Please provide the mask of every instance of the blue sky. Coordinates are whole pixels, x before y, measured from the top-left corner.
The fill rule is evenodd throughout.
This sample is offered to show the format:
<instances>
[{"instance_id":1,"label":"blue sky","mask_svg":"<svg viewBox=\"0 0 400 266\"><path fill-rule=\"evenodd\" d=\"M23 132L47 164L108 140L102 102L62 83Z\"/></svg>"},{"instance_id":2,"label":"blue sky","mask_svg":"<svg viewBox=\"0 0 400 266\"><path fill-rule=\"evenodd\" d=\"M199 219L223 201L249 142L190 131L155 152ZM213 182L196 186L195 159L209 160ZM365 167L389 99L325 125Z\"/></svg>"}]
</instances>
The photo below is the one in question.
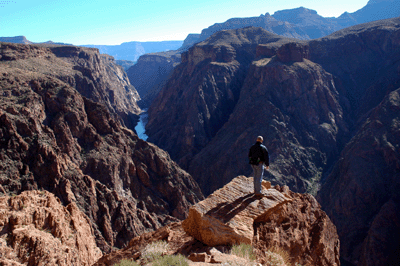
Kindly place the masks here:
<instances>
[{"instance_id":1,"label":"blue sky","mask_svg":"<svg viewBox=\"0 0 400 266\"><path fill-rule=\"evenodd\" d=\"M301 6L315 10L324 17L337 17L346 11L351 13L365 6L369 0L327 0L323 1L307 0L254 0L250 1L234 0L202 0L198 1L184 0L116 0L112 1L58 0L9 0L0 2L0 37L8 37L24 35L29 40L35 42L44 42L49 40L77 45L90 44L105 44L109 45L132 41L184 40L189 33L200 33L202 29L218 22L223 22L230 18L237 17L252 17L267 13L272 14L279 10L296 8Z\"/></svg>"}]
</instances>

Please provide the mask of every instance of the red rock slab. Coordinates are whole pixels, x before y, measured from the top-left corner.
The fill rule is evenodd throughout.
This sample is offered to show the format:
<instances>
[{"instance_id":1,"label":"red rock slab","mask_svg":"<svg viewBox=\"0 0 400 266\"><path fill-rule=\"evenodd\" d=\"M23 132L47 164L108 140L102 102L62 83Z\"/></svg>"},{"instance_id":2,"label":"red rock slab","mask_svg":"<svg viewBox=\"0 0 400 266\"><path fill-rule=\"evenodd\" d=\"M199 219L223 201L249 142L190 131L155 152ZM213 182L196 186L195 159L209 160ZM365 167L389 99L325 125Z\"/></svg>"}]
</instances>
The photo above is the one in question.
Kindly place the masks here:
<instances>
[{"instance_id":1,"label":"red rock slab","mask_svg":"<svg viewBox=\"0 0 400 266\"><path fill-rule=\"evenodd\" d=\"M270 188L270 182L263 181L263 198L257 198L254 194L253 181L253 177L238 176L222 188L216 191L206 199L198 203L190 208L188 217L181 225L189 235L209 246L226 245L241 243L252 244L254 233L253 224L256 219L266 214L276 207L292 200L291 196L283 192Z\"/></svg>"}]
</instances>

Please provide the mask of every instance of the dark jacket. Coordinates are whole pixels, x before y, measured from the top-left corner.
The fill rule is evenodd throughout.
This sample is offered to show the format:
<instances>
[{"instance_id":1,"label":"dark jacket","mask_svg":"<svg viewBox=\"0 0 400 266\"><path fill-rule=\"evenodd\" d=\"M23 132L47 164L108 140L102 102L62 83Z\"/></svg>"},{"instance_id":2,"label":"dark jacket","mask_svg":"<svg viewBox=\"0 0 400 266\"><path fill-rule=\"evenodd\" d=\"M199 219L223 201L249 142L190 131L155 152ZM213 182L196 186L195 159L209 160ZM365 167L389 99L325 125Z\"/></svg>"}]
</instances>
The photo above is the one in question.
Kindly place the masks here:
<instances>
[{"instance_id":1,"label":"dark jacket","mask_svg":"<svg viewBox=\"0 0 400 266\"><path fill-rule=\"evenodd\" d=\"M259 142L258 141L250 148L249 152L249 156L248 154L250 164L258 165L261 161L262 162L267 166L269 166L269 154L267 148Z\"/></svg>"}]
</instances>

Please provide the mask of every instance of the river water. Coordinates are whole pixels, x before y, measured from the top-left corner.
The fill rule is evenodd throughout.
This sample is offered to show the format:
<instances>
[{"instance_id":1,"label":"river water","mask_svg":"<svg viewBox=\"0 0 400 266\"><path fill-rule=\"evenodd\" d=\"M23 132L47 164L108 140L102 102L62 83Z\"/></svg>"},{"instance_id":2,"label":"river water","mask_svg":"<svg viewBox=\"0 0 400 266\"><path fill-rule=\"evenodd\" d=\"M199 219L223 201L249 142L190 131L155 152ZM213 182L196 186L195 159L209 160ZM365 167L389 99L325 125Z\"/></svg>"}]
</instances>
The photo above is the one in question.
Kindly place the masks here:
<instances>
[{"instance_id":1,"label":"river water","mask_svg":"<svg viewBox=\"0 0 400 266\"><path fill-rule=\"evenodd\" d=\"M148 137L145 133L145 125L147 124L148 118L147 109L145 110L140 115L140 119L138 123L135 128L136 131L139 138L146 141Z\"/></svg>"}]
</instances>

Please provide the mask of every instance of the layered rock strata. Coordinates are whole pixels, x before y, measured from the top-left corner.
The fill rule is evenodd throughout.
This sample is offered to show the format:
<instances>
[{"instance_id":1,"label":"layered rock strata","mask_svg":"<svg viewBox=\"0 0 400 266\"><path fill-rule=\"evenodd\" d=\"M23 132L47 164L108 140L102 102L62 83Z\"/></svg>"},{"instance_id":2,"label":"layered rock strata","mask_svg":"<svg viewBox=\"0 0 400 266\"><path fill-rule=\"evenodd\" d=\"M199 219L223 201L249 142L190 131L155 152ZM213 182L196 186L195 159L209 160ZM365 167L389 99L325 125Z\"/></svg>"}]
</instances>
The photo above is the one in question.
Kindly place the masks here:
<instances>
[{"instance_id":1,"label":"layered rock strata","mask_svg":"<svg viewBox=\"0 0 400 266\"><path fill-rule=\"evenodd\" d=\"M194 155L204 148L228 119L238 99L248 66L256 53L255 49L258 43L269 42L284 42L286 39L259 29L242 29L235 31L223 31L215 35L213 39L195 46L182 55L182 63L176 67L170 79L153 103L149 110L149 121L146 127L146 131L149 137L149 141L168 151L173 159L177 160L182 166L187 167Z\"/></svg>"},{"instance_id":2,"label":"layered rock strata","mask_svg":"<svg viewBox=\"0 0 400 266\"><path fill-rule=\"evenodd\" d=\"M58 59L46 48L31 46L12 46L21 52L15 53L5 52L0 63L0 84L2 96L0 102L0 189L3 194L13 193L18 194L26 190L44 189L55 194L65 206L73 202L88 216L99 247L104 251L110 251L112 247L122 247L132 238L142 233L185 218L190 206L202 198L202 194L191 176L178 167L170 158L168 154L157 147L139 139L136 134L122 125L109 110L109 105L99 103L81 95L78 90L61 80L70 77L63 74L70 72L75 75L68 62L71 58ZM78 56L74 58L82 65L91 64ZM87 75L98 75L89 71ZM16 58L6 60L9 56ZM79 48L70 48L74 51Z\"/></svg>"},{"instance_id":3,"label":"layered rock strata","mask_svg":"<svg viewBox=\"0 0 400 266\"><path fill-rule=\"evenodd\" d=\"M109 110L112 114L119 114L114 117L133 129L136 121L141 110L136 103L140 98L136 90L130 83L126 73L123 70L121 66L118 66L113 58L107 55L100 55L97 49L84 48L72 46L64 46L28 45L0 43L0 61L8 61L12 66L24 71L28 71L40 73L57 78L70 85L80 92L83 96L106 105Z\"/></svg>"},{"instance_id":4,"label":"layered rock strata","mask_svg":"<svg viewBox=\"0 0 400 266\"><path fill-rule=\"evenodd\" d=\"M45 191L26 191L17 196L6 196L0 197L0 240L1 244L0 249L0 264L5 265L93 265L102 255L101 250L97 247L91 226L88 217L79 209L75 203L71 203L66 206L62 206L60 200L50 193Z\"/></svg>"}]
</instances>

